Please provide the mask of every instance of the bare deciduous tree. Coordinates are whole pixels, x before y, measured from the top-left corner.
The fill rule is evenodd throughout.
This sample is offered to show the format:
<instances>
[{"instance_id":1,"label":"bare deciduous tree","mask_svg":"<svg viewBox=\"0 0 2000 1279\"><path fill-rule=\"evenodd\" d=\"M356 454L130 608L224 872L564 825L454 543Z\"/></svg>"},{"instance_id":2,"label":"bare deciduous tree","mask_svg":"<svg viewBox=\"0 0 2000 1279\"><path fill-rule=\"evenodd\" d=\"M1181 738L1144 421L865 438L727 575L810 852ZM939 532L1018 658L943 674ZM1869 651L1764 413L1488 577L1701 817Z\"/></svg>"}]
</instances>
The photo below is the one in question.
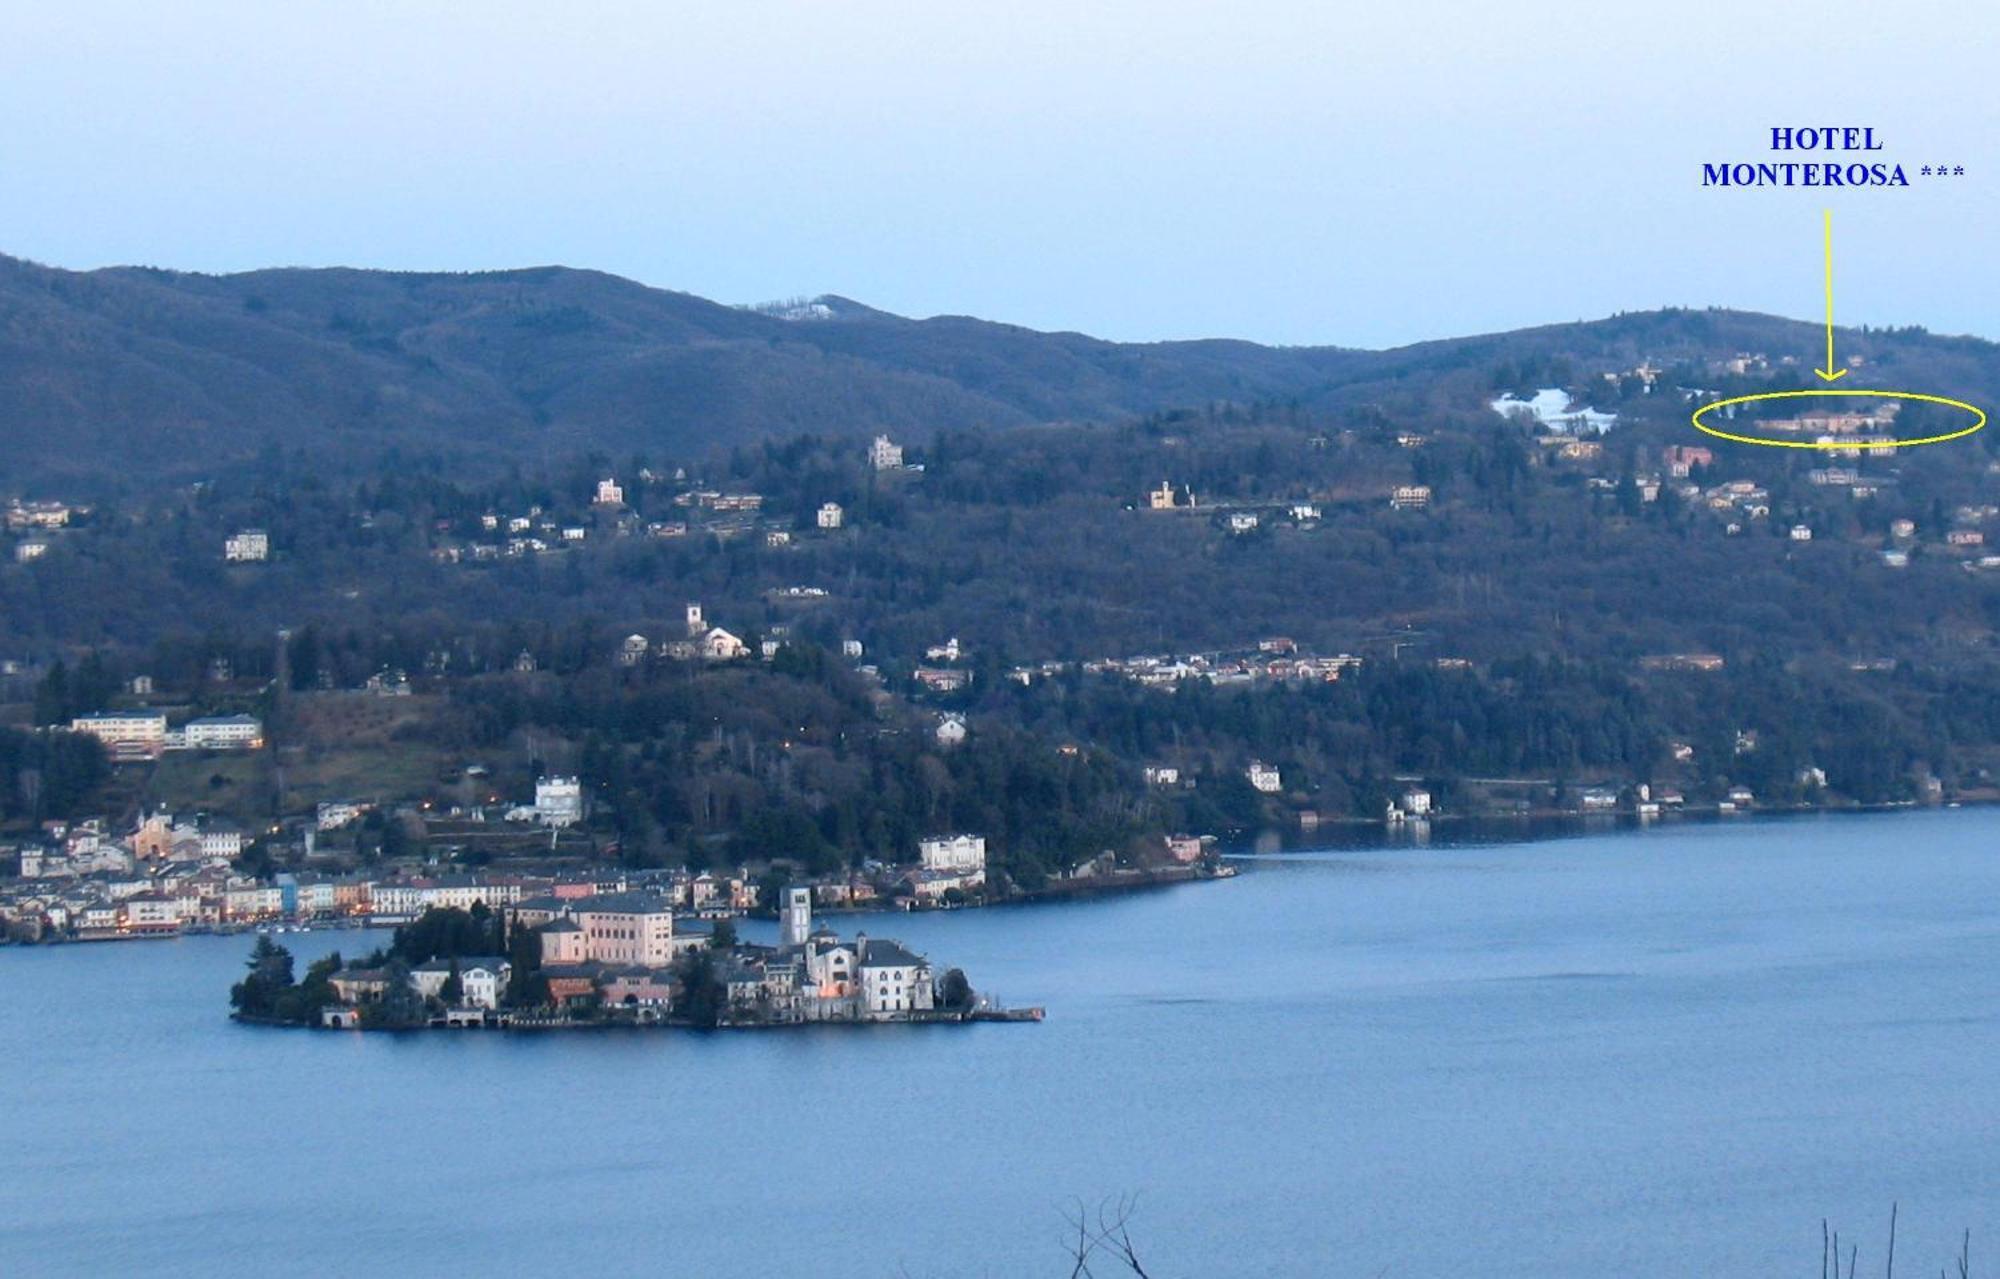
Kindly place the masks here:
<instances>
[{"instance_id":1,"label":"bare deciduous tree","mask_svg":"<svg viewBox=\"0 0 2000 1279\"><path fill-rule=\"evenodd\" d=\"M1066 1213L1065 1253L1074 1261L1070 1279L1097 1279L1092 1267L1093 1260L1140 1279L1149 1279L1149 1273L1140 1261L1128 1224L1138 1202L1135 1195L1101 1200L1093 1211L1079 1199L1073 1211Z\"/></svg>"}]
</instances>

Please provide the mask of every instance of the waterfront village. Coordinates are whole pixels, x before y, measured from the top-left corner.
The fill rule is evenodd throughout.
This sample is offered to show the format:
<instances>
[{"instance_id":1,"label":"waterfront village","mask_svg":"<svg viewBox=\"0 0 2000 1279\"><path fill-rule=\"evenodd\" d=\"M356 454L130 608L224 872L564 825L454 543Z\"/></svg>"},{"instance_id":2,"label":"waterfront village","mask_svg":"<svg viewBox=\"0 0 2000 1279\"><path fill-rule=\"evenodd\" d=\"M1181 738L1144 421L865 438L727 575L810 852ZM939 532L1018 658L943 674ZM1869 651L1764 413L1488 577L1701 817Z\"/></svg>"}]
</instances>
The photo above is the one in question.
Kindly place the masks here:
<instances>
[{"instance_id":1,"label":"waterfront village","mask_svg":"<svg viewBox=\"0 0 2000 1279\"><path fill-rule=\"evenodd\" d=\"M679 915L682 937L702 937L713 921L778 910L778 890L792 880L788 869L630 869L552 857L518 869L426 874L423 867L393 867L370 873L247 872L241 864L249 842L243 830L227 820L154 811L121 836L110 835L101 820L45 824L42 842L12 849L19 876L0 880L0 926L6 940L29 942L131 940L265 928L388 927L413 921L430 909L511 909L524 902L642 893ZM876 862L799 882L811 904L824 909L948 909L992 900L984 835L955 833L921 839L909 865ZM1110 855L1088 860L1044 892L1061 895L1230 875L1234 869L1216 859L1213 841L1178 835L1168 840L1159 867L1123 868ZM531 814L552 836L580 817L582 802L577 778L543 778ZM315 834L353 823L357 805L322 804L315 824L303 831L304 851L310 852Z\"/></svg>"},{"instance_id":2,"label":"waterfront village","mask_svg":"<svg viewBox=\"0 0 2000 1279\"><path fill-rule=\"evenodd\" d=\"M246 976L230 993L238 1020L328 1028L390 1029L491 1027L529 1030L636 1025L674 1025L711 1028L845 1023L1039 1021L1040 1008L1006 1009L975 991L959 969L936 972L928 960L892 940L860 934L849 940L813 920L811 888L792 884L780 893L780 938L774 946L741 941L728 921L700 920L679 913L666 893L652 890L558 891L507 902L497 913L477 898L471 909L434 908L397 931L392 946L353 963L332 954L310 966L302 982L292 979L290 954L268 937L260 937ZM459 953L486 944L495 954Z\"/></svg>"}]
</instances>

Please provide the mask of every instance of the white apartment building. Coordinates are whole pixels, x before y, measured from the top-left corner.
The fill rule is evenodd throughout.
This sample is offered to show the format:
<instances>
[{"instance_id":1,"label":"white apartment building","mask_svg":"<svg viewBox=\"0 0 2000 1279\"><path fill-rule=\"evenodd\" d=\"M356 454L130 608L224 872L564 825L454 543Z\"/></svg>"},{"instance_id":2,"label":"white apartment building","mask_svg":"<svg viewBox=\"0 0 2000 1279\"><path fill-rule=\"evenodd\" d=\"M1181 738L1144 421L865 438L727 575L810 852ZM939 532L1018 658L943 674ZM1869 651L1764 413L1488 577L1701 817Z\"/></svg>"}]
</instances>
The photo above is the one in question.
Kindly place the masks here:
<instances>
[{"instance_id":1,"label":"white apartment building","mask_svg":"<svg viewBox=\"0 0 2000 1279\"><path fill-rule=\"evenodd\" d=\"M904 465L902 447L894 444L888 435L878 435L871 444L869 458L871 467L876 471L899 469Z\"/></svg>"},{"instance_id":2,"label":"white apartment building","mask_svg":"<svg viewBox=\"0 0 2000 1279\"><path fill-rule=\"evenodd\" d=\"M186 749L250 750L261 748L264 744L262 722L249 714L198 718L189 721L180 732Z\"/></svg>"},{"instance_id":3,"label":"white apartment building","mask_svg":"<svg viewBox=\"0 0 2000 1279\"><path fill-rule=\"evenodd\" d=\"M225 539L224 548L224 557L227 562L265 562L269 556L269 538L266 531L246 528Z\"/></svg>"},{"instance_id":4,"label":"white apartment building","mask_svg":"<svg viewBox=\"0 0 2000 1279\"><path fill-rule=\"evenodd\" d=\"M376 882L371 886L369 896L372 912L377 915L395 917L414 917L420 914L423 908L423 888L417 884L406 882Z\"/></svg>"},{"instance_id":5,"label":"white apartment building","mask_svg":"<svg viewBox=\"0 0 2000 1279\"><path fill-rule=\"evenodd\" d=\"M564 777L559 776L537 779L534 809L536 821L554 827L565 827L581 821L583 816L583 801L580 779L574 776Z\"/></svg>"}]
</instances>

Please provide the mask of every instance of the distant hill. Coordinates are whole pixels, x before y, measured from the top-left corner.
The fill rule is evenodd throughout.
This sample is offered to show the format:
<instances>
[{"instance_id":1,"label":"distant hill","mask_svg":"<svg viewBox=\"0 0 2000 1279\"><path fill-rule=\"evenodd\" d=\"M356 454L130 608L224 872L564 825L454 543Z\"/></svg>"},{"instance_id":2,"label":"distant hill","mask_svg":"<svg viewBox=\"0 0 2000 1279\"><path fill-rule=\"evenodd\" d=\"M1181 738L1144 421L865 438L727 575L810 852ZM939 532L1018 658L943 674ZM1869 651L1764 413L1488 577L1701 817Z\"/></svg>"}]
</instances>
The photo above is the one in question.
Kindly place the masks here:
<instances>
[{"instance_id":1,"label":"distant hill","mask_svg":"<svg viewBox=\"0 0 2000 1279\"><path fill-rule=\"evenodd\" d=\"M14 484L149 473L184 478L274 448L320 455L330 466L396 449L492 464L584 450L680 457L736 442L805 432L860 437L880 430L919 440L938 430L1122 417L1216 401L1295 400L1315 406L1406 395L1517 360L1662 357L1725 350L1813 351L1816 326L1733 312L1656 312L1373 352L1214 340L1129 344L957 317L910 320L834 296L740 309L590 271L553 267L465 274L283 268L218 277L135 267L73 273L0 256L0 478ZM1967 363L1969 376L1992 377L1992 346L1898 334L1924 344L1925 358Z\"/></svg>"}]
</instances>

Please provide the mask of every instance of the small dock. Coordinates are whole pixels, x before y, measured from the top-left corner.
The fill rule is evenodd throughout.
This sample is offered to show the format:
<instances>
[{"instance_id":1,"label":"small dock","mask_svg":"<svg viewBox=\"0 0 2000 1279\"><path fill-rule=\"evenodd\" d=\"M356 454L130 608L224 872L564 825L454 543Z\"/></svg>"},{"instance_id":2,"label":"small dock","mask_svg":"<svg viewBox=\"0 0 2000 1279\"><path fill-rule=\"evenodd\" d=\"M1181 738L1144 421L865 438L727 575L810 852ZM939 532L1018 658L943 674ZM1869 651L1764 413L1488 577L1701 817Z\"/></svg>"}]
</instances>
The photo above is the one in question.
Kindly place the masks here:
<instances>
[{"instance_id":1,"label":"small dock","mask_svg":"<svg viewBox=\"0 0 2000 1279\"><path fill-rule=\"evenodd\" d=\"M980 1009L967 1014L965 1020L979 1022L1042 1022L1045 1017L1045 1009L1039 1005L1031 1007L1002 1009Z\"/></svg>"}]
</instances>

